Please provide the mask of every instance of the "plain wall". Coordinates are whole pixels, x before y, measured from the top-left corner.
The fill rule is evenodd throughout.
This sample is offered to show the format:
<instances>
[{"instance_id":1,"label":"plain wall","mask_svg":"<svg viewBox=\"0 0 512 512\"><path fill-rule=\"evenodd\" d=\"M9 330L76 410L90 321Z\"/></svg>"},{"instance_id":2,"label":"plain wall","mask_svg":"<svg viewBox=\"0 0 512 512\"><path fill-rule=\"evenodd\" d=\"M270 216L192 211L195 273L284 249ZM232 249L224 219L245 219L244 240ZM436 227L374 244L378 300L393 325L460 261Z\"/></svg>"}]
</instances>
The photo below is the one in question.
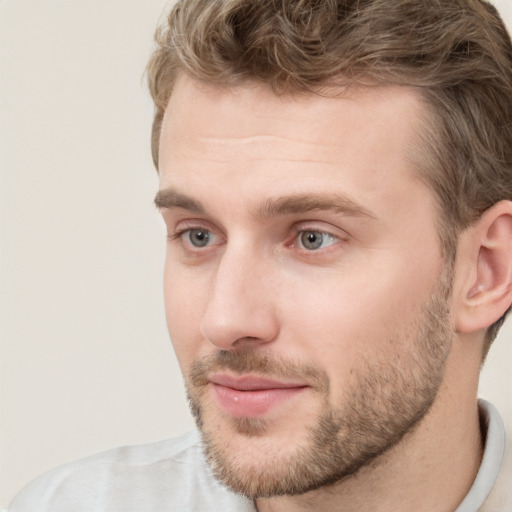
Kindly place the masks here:
<instances>
[{"instance_id":1,"label":"plain wall","mask_svg":"<svg viewBox=\"0 0 512 512\"><path fill-rule=\"evenodd\" d=\"M119 445L148 442L180 434L192 427L181 378L165 327L161 279L165 238L163 226L152 203L159 182L150 159L149 138L153 107L141 77L152 46L152 34L166 2L162 0L0 0L0 484L0 506L5 507L16 491L30 479L56 465ZM512 422L511 400L512 329L510 324L504 328L483 371L481 393L499 407L507 421ZM512 0L497 2L512 25Z\"/></svg>"}]
</instances>

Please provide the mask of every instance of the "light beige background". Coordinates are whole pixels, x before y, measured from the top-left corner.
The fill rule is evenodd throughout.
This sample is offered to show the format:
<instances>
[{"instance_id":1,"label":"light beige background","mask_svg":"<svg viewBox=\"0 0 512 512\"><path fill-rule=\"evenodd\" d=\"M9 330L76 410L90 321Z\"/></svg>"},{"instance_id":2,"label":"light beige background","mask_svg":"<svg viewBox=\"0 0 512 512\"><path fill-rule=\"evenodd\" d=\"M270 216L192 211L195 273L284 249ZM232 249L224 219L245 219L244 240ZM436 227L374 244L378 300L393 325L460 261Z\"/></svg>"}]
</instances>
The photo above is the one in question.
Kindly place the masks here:
<instances>
[{"instance_id":1,"label":"light beige background","mask_svg":"<svg viewBox=\"0 0 512 512\"><path fill-rule=\"evenodd\" d=\"M0 0L0 440L0 507L5 507L17 490L30 479L52 466L118 445L148 442L179 434L193 426L185 402L180 374L166 333L161 288L164 230L152 204L158 181L150 160L149 141L152 105L141 78L151 49L153 30L166 3L162 0ZM501 334L483 372L481 394L497 404L508 421L512 421L511 389L512 321ZM496 2L512 25L512 0Z\"/></svg>"}]
</instances>

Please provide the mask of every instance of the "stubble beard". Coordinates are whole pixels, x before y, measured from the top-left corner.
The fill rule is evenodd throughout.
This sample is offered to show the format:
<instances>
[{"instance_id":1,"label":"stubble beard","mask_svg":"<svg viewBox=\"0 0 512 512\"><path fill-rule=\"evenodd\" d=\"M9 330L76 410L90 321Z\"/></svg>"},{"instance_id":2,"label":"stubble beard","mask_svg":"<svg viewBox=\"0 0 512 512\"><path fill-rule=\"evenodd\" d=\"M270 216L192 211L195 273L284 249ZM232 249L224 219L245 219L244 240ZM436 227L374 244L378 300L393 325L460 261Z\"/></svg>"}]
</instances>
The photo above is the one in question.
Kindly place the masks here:
<instances>
[{"instance_id":1,"label":"stubble beard","mask_svg":"<svg viewBox=\"0 0 512 512\"><path fill-rule=\"evenodd\" d=\"M307 365L296 365L252 350L222 351L213 356L194 363L187 386L190 405L202 437L205 456L217 479L233 491L253 499L302 494L346 479L354 475L362 468L371 464L403 439L425 416L434 401L443 378L445 364L452 344L453 332L450 328L449 298L451 289L450 269L445 268L437 287L423 308L422 315L414 329L416 336L410 340L394 340L387 345L391 352L396 345L406 348L390 357L364 362L345 393L342 403L335 407L329 404L329 379L325 373ZM261 458L255 463L243 457L225 437L246 436L246 444L257 438L264 439L269 427L264 419L230 418L230 424L211 425L205 413L207 378L208 371L227 369L241 373L254 372L271 377L306 377L320 398L321 410L312 426L308 427L306 442L284 454L267 453L262 464Z\"/></svg>"}]
</instances>

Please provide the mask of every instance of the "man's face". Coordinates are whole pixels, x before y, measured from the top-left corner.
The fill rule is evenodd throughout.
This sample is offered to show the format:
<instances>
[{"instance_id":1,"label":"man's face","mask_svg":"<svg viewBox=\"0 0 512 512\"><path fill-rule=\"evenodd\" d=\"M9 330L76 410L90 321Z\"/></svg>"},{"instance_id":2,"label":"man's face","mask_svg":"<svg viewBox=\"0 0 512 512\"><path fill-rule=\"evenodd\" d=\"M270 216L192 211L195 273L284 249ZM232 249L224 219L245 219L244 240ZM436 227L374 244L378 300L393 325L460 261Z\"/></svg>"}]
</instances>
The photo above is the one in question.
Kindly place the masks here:
<instances>
[{"instance_id":1,"label":"man's face","mask_svg":"<svg viewBox=\"0 0 512 512\"><path fill-rule=\"evenodd\" d=\"M252 497L302 493L352 474L398 442L427 412L441 382L451 338L448 303L451 269L441 260L433 194L415 175L408 158L422 106L414 90L387 87L356 90L331 98L311 94L279 97L263 86L213 87L180 77L165 114L160 147L160 189L158 197L169 235L165 269L165 301L170 335L185 378L191 404L206 445L206 453L218 477L231 488Z\"/></svg>"}]
</instances>

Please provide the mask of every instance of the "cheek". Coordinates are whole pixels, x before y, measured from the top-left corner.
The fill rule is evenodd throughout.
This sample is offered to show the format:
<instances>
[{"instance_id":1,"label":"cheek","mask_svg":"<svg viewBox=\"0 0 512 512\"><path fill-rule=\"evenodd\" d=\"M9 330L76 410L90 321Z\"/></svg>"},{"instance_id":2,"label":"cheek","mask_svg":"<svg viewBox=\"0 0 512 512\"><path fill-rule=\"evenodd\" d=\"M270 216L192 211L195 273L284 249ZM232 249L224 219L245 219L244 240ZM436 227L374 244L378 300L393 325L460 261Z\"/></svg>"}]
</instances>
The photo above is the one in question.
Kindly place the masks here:
<instances>
[{"instance_id":1,"label":"cheek","mask_svg":"<svg viewBox=\"0 0 512 512\"><path fill-rule=\"evenodd\" d=\"M314 288L304 287L298 282L287 301L286 315L287 319L282 331L287 339L294 340L293 357L304 358L306 353L309 361L329 375L333 393L343 388L352 374L357 374L372 361L388 361L412 344L418 329L418 319L421 315L423 305L428 301L436 281L436 270L418 277L412 268L407 272L397 259L387 266L382 256L377 270L372 271L370 264L363 270L334 276L319 283Z\"/></svg>"},{"instance_id":2,"label":"cheek","mask_svg":"<svg viewBox=\"0 0 512 512\"><path fill-rule=\"evenodd\" d=\"M176 264L166 263L164 273L164 299L167 325L171 341L180 364L182 368L195 358L198 350L201 338L200 331L201 321L206 304L207 290L181 269L177 268Z\"/></svg>"}]
</instances>

